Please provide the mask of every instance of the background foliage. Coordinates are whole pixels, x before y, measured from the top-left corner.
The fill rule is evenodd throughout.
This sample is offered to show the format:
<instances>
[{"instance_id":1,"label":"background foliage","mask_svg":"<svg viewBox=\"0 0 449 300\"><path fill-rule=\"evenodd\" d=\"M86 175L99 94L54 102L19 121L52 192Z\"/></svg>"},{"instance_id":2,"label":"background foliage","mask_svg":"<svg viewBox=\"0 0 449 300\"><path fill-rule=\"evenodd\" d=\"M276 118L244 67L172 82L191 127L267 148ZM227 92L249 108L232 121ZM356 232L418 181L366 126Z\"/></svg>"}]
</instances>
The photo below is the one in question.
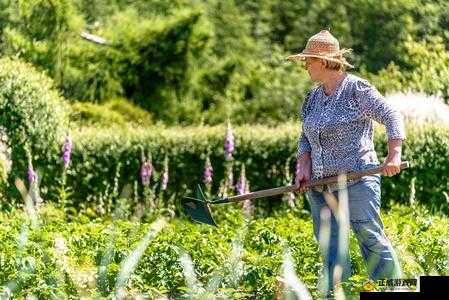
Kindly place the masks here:
<instances>
[{"instance_id":1,"label":"background foliage","mask_svg":"<svg viewBox=\"0 0 449 300\"><path fill-rule=\"evenodd\" d=\"M411 89L428 93L441 93L448 101L448 68L449 26L447 1L407 0L389 0L380 2L373 0L353 0L336 3L332 1L276 1L268 0L258 1L178 0L169 2L157 0L146 1L104 0L93 1L77 0L22 0L18 1L6 0L0 4L0 53L20 57L47 72L69 100L87 102L103 102L116 97L124 97L151 113L155 120L160 120L168 124L219 123L232 116L235 122L273 123L289 119L292 111L296 112L310 83L300 64L284 63L283 58L302 49L310 36L324 28L330 28L343 47L355 50L349 60L358 67L353 71L369 78L384 92ZM108 46L98 45L79 38L82 31L99 35L107 40Z\"/></svg>"}]
</instances>

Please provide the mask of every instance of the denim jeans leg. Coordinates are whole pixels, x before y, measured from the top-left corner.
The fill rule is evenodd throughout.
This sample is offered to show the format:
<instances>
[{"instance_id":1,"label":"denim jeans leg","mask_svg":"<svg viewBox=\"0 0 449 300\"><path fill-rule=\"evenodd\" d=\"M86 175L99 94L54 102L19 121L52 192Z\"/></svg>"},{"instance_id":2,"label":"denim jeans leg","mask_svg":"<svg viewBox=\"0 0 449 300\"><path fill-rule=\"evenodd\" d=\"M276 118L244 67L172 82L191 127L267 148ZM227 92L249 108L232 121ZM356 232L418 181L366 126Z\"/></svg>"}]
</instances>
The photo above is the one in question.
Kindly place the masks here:
<instances>
[{"instance_id":1,"label":"denim jeans leg","mask_svg":"<svg viewBox=\"0 0 449 300\"><path fill-rule=\"evenodd\" d=\"M365 261L370 278L374 280L385 278L399 278L402 274L394 251L389 240L385 235L384 231L384 227L380 217L380 201L381 197L380 186L380 175L366 176L362 181L353 185L348 188L349 207L350 215L350 222L359 243L363 257Z\"/></svg>"},{"instance_id":2,"label":"denim jeans leg","mask_svg":"<svg viewBox=\"0 0 449 300\"><path fill-rule=\"evenodd\" d=\"M327 286L325 288L329 291L333 291L334 282L333 278L335 266L339 263L339 256L342 261L340 263L343 269L342 280L343 281L350 277L351 271L351 266L349 258L349 252L348 247L345 252L339 255L338 251L339 231L339 227L336 219L333 213L331 213L330 222L330 236L327 249L322 249L322 251L326 251L328 253L322 253L324 262L324 277L327 282ZM322 193L314 191L307 192L307 194L311 209L312 219L313 220L314 236L319 243L320 241L321 218L320 215L322 210L325 209L331 210L327 204ZM320 245L321 248L324 245Z\"/></svg>"}]
</instances>

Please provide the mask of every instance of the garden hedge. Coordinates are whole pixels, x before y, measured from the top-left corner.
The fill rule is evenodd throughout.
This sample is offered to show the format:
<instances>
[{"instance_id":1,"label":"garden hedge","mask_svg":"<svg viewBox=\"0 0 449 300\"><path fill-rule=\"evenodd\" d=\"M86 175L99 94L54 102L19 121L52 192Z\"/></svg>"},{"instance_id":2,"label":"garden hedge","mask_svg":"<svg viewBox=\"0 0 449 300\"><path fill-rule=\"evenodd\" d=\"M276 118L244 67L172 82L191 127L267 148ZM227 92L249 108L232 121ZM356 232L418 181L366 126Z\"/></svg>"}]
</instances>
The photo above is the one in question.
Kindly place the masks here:
<instances>
[{"instance_id":1,"label":"garden hedge","mask_svg":"<svg viewBox=\"0 0 449 300\"><path fill-rule=\"evenodd\" d=\"M167 128L155 127L144 129L135 128L85 129L74 133L74 146L67 181L74 193L72 197L75 202L86 202L88 195L103 195L124 187L127 183L140 185L139 176L142 154L151 153L154 169L151 185L158 189L165 156L169 158L169 181L167 193L177 199L192 192L196 185L201 183L205 161L209 155L213 168L212 194L216 195L220 184L224 178L225 168L231 163L225 161L223 145L226 130L225 126L203 127ZM446 127L430 126L408 126L408 136L403 148L403 160L411 161L411 168L392 178L383 177L383 201L386 206L391 202L409 203L411 196L435 210L448 209L444 192L449 192L449 131ZM299 133L299 124L286 123L275 127L253 126L248 125L234 128L235 144L233 167L234 185L239 175L242 164L246 166L246 176L249 181L251 190L264 189L289 183L294 169L297 137ZM375 142L380 162L386 155L387 147L384 129L376 126ZM50 170L46 177L59 178L61 174L52 174ZM259 200L258 203L276 203L276 201L268 201Z\"/></svg>"}]
</instances>

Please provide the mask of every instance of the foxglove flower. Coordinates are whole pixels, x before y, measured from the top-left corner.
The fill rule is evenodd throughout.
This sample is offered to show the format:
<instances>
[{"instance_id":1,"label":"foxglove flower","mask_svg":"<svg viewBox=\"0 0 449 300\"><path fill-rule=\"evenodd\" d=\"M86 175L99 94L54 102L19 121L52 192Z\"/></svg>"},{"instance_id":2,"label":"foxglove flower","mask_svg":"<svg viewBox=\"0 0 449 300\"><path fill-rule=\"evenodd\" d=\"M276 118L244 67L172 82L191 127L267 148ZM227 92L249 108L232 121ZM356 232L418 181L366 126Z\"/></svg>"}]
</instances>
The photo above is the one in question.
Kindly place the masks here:
<instances>
[{"instance_id":1,"label":"foxglove flower","mask_svg":"<svg viewBox=\"0 0 449 300\"><path fill-rule=\"evenodd\" d=\"M164 171L164 172L162 176L162 190L166 190L167 188L169 178L168 174L168 170Z\"/></svg>"},{"instance_id":2,"label":"foxglove flower","mask_svg":"<svg viewBox=\"0 0 449 300\"><path fill-rule=\"evenodd\" d=\"M213 174L213 169L211 164L210 161L209 156L206 160L203 176L203 183L205 184L209 184L211 183L213 179L212 180Z\"/></svg>"},{"instance_id":3,"label":"foxglove flower","mask_svg":"<svg viewBox=\"0 0 449 300\"><path fill-rule=\"evenodd\" d=\"M247 184L245 172L245 167L243 164L242 167L239 179L236 185L236 189L239 194L240 195L245 194L247 189L246 186Z\"/></svg>"},{"instance_id":4,"label":"foxglove flower","mask_svg":"<svg viewBox=\"0 0 449 300\"><path fill-rule=\"evenodd\" d=\"M142 164L140 172L141 183L146 186L149 185L153 170L153 166L150 160L147 160Z\"/></svg>"},{"instance_id":5,"label":"foxglove flower","mask_svg":"<svg viewBox=\"0 0 449 300\"><path fill-rule=\"evenodd\" d=\"M66 139L64 145L63 157L62 158L64 163L64 167L67 168L70 163L71 158L72 146L72 140L70 135L68 134L66 137Z\"/></svg>"},{"instance_id":6,"label":"foxglove flower","mask_svg":"<svg viewBox=\"0 0 449 300\"><path fill-rule=\"evenodd\" d=\"M226 160L232 160L232 155L234 151L234 138L231 125L230 122L228 122L227 131L225 139L224 146L225 156Z\"/></svg>"},{"instance_id":7,"label":"foxglove flower","mask_svg":"<svg viewBox=\"0 0 449 300\"><path fill-rule=\"evenodd\" d=\"M27 175L30 188L30 189L29 193L34 205L38 208L40 208L43 204L43 200L40 196L39 193L39 189L37 185L38 177L37 179L38 174L34 171L33 166L31 160L29 160Z\"/></svg>"},{"instance_id":8,"label":"foxglove flower","mask_svg":"<svg viewBox=\"0 0 449 300\"><path fill-rule=\"evenodd\" d=\"M243 212L246 217L249 217L254 214L254 206L251 201L252 200L246 200L244 201L243 202ZM245 184L245 194L250 193L249 183L246 179Z\"/></svg>"},{"instance_id":9,"label":"foxglove flower","mask_svg":"<svg viewBox=\"0 0 449 300\"><path fill-rule=\"evenodd\" d=\"M28 171L27 173L28 177L28 181L30 185L35 181L36 177L36 173L34 171L33 166L31 162L29 162L28 167Z\"/></svg>"}]
</instances>

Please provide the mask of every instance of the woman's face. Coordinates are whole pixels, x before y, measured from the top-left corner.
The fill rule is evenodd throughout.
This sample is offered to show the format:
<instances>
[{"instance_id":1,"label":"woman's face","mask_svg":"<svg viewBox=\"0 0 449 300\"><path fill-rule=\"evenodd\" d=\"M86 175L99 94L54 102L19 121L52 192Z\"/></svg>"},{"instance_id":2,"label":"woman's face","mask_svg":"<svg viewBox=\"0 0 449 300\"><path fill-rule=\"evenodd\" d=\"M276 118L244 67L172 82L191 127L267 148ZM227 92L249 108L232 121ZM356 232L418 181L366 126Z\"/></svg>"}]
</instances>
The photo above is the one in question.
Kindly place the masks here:
<instances>
[{"instance_id":1,"label":"woman's face","mask_svg":"<svg viewBox=\"0 0 449 300\"><path fill-rule=\"evenodd\" d=\"M322 61L323 60L307 57L305 59L305 63L304 68L307 70L310 77L312 81L319 81L324 71L324 65Z\"/></svg>"}]
</instances>

